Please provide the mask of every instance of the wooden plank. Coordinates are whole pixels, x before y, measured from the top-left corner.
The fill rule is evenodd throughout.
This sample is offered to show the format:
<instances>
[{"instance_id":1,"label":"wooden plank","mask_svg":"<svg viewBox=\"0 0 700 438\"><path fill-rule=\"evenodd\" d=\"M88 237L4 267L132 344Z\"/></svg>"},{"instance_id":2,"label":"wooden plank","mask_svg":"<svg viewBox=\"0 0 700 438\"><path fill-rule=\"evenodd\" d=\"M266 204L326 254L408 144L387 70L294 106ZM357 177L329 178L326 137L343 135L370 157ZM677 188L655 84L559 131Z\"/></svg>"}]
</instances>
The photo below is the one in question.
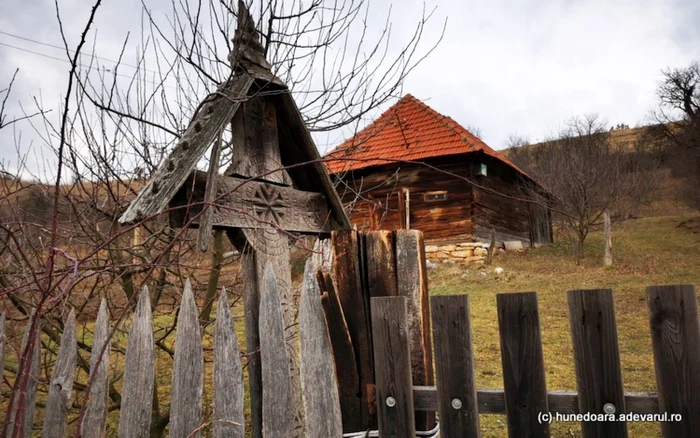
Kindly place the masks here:
<instances>
[{"instance_id":1,"label":"wooden plank","mask_svg":"<svg viewBox=\"0 0 700 438\"><path fill-rule=\"evenodd\" d=\"M20 394L16 393L12 408L12 412L10 418L10 423L7 428L7 437L22 436L26 438L31 437L34 416L37 385L41 375L40 362L40 335L42 322L38 321L34 338L29 374L25 388L23 399L21 405L18 399ZM23 356L26 349L30 347L29 343L32 324L31 322L35 315L32 312L23 336L21 354ZM17 432L14 428L18 426L17 422L17 413L24 412L21 429ZM21 431L21 434L16 433Z\"/></svg>"},{"instance_id":2,"label":"wooden plank","mask_svg":"<svg viewBox=\"0 0 700 438\"><path fill-rule=\"evenodd\" d=\"M311 256L312 261L315 268L316 269L323 267L329 269L330 269L333 263L332 260L333 257L331 244L331 240L327 238L317 238L314 243L313 252Z\"/></svg>"},{"instance_id":3,"label":"wooden plank","mask_svg":"<svg viewBox=\"0 0 700 438\"><path fill-rule=\"evenodd\" d=\"M221 152L223 131L220 131L211 151L209 166L207 174L204 197L203 201L206 204L201 207L205 210L201 216L197 239L198 246L201 252L206 252L210 246L214 214L214 208L212 204L216 201L217 186L218 178L219 164Z\"/></svg>"},{"instance_id":4,"label":"wooden plank","mask_svg":"<svg viewBox=\"0 0 700 438\"><path fill-rule=\"evenodd\" d=\"M72 308L64 326L57 359L52 376L45 410L42 437L50 438L66 436L67 414L72 402L73 383L76 375L77 355L77 344L76 331L75 310Z\"/></svg>"},{"instance_id":5,"label":"wooden plank","mask_svg":"<svg viewBox=\"0 0 700 438\"><path fill-rule=\"evenodd\" d=\"M333 342L335 361L353 359L358 377L357 387L341 385L339 388L344 431L349 432L356 432L376 427L376 421L370 413L368 386L374 384L374 372L372 352L369 295L363 285L361 274L359 236L357 231L333 231L331 241L334 261L332 265L332 277L338 299L344 316L354 353L353 358L348 358L344 352L335 350L337 344ZM335 320L329 318L331 327L335 324Z\"/></svg>"},{"instance_id":6,"label":"wooden plank","mask_svg":"<svg viewBox=\"0 0 700 438\"><path fill-rule=\"evenodd\" d=\"M264 390L262 395L263 427L262 436L267 437L285 437L292 436L293 426L292 387L279 290L273 267L269 262L265 268L261 284L259 328L262 383Z\"/></svg>"},{"instance_id":7,"label":"wooden plank","mask_svg":"<svg viewBox=\"0 0 700 438\"><path fill-rule=\"evenodd\" d=\"M470 326L469 295L435 296L431 301L435 350L436 373L438 381L437 393L440 422L440 433L445 436L479 437L479 422L471 327Z\"/></svg>"},{"instance_id":8,"label":"wooden plank","mask_svg":"<svg viewBox=\"0 0 700 438\"><path fill-rule=\"evenodd\" d=\"M370 297L379 297L398 296L397 278L395 253L394 249L395 245L393 232L385 230L379 230L366 233L366 260L365 267L367 271L367 282L369 289Z\"/></svg>"},{"instance_id":9,"label":"wooden plank","mask_svg":"<svg viewBox=\"0 0 700 438\"><path fill-rule=\"evenodd\" d=\"M601 414L610 412L603 410L614 406L614 414L626 413L626 409L622 379L612 289L597 289L595 290L575 290L567 292L567 297L576 372L580 411ZM583 437L627 437L626 422L608 421L582 422Z\"/></svg>"},{"instance_id":10,"label":"wooden plank","mask_svg":"<svg viewBox=\"0 0 700 438\"><path fill-rule=\"evenodd\" d=\"M247 93L254 80L249 74L238 74L220 86L218 90L205 98L196 114L170 154L159 166L149 181L139 193L119 219L120 224L124 224L136 222L161 212L179 189L185 182L195 168L197 163L226 124L230 122L242 102L247 99Z\"/></svg>"},{"instance_id":11,"label":"wooden plank","mask_svg":"<svg viewBox=\"0 0 700 438\"><path fill-rule=\"evenodd\" d=\"M612 248L611 221L610 215L606 210L603 215L604 219L604 237L605 241L604 262L604 266L608 267L613 265Z\"/></svg>"},{"instance_id":12,"label":"wooden plank","mask_svg":"<svg viewBox=\"0 0 700 438\"><path fill-rule=\"evenodd\" d=\"M214 438L245 438L244 391L242 367L238 340L233 321L226 291L222 288L217 307L217 315L215 324L213 377L214 385L214 417L213 434Z\"/></svg>"},{"instance_id":13,"label":"wooden plank","mask_svg":"<svg viewBox=\"0 0 700 438\"><path fill-rule=\"evenodd\" d=\"M245 318L246 350L249 392L251 409L251 426L253 438L262 438L262 398L263 392L260 357L259 319L260 299L256 270L255 252L249 250L241 253L241 269L244 280L244 300Z\"/></svg>"},{"instance_id":14,"label":"wooden plank","mask_svg":"<svg viewBox=\"0 0 700 438\"><path fill-rule=\"evenodd\" d=\"M213 209L212 227L280 229L290 231L308 233L330 233L331 227L328 205L322 194L256 181L224 176L217 176L216 204ZM196 170L192 179L178 194L171 205L172 226L180 227L188 223L192 226L198 226L202 217L193 218L202 211L205 198L206 173Z\"/></svg>"},{"instance_id":15,"label":"wooden plank","mask_svg":"<svg viewBox=\"0 0 700 438\"><path fill-rule=\"evenodd\" d=\"M5 325L6 317L6 313L2 312L0 315L0 370L4 370L4 355L6 340ZM2 372L0 376L1 377Z\"/></svg>"},{"instance_id":16,"label":"wooden plank","mask_svg":"<svg viewBox=\"0 0 700 438\"><path fill-rule=\"evenodd\" d=\"M549 391L547 395L549 413L574 414L580 413L578 403L578 393L574 391ZM477 399L480 414L506 414L504 389L478 389L477 394ZM657 393L627 392L625 396L625 404L629 412L644 414L659 414ZM434 411L438 409L438 393L435 386L414 386L414 406L417 411Z\"/></svg>"},{"instance_id":17,"label":"wooden plank","mask_svg":"<svg viewBox=\"0 0 700 438\"><path fill-rule=\"evenodd\" d=\"M299 315L300 368L302 396L305 414L305 436L311 438L342 437L343 429L338 390L338 384L329 335L329 330L323 312L320 293L315 275L313 262L308 260L305 267Z\"/></svg>"},{"instance_id":18,"label":"wooden plank","mask_svg":"<svg viewBox=\"0 0 700 438\"><path fill-rule=\"evenodd\" d=\"M200 326L198 317L199 313L195 300L190 280L186 279L177 323L174 360L173 367L169 430L170 436L175 438L198 437L201 419L202 396L204 368Z\"/></svg>"},{"instance_id":19,"label":"wooden plank","mask_svg":"<svg viewBox=\"0 0 700 438\"><path fill-rule=\"evenodd\" d=\"M141 291L135 311L127 343L122 392L119 427L119 438L144 438L149 437L152 410L154 379L154 338L149 289L145 285Z\"/></svg>"},{"instance_id":20,"label":"wooden plank","mask_svg":"<svg viewBox=\"0 0 700 438\"><path fill-rule=\"evenodd\" d=\"M647 288L647 298L658 393L659 393L659 412L680 415L683 421L661 421L663 437L696 437L700 430L700 324L698 318L697 296L694 285L678 285L676 286L653 286Z\"/></svg>"},{"instance_id":21,"label":"wooden plank","mask_svg":"<svg viewBox=\"0 0 700 438\"><path fill-rule=\"evenodd\" d=\"M426 262L422 232L417 230L397 230L394 235L396 250L396 270L402 274L397 276L397 287L398 295L406 297L408 309L407 319L409 332L412 376L413 385L433 385L433 359L430 332L430 308ZM416 417L416 430L432 430L435 425L435 419L433 414L418 413Z\"/></svg>"},{"instance_id":22,"label":"wooden plank","mask_svg":"<svg viewBox=\"0 0 700 438\"><path fill-rule=\"evenodd\" d=\"M327 330L330 337L330 343L332 350L339 394L340 405L343 406L342 414L347 416L347 420L343 416L343 430L350 431L358 431L355 422L362 416L360 411L362 400L358 400L357 396L360 385L355 353L343 310L341 306L330 274L322 269L318 274L318 281L324 293L320 297L326 321L330 321Z\"/></svg>"},{"instance_id":23,"label":"wooden plank","mask_svg":"<svg viewBox=\"0 0 700 438\"><path fill-rule=\"evenodd\" d=\"M110 344L109 340L110 330L109 314L106 300L102 298L95 325L90 363L90 378L92 382L90 389L88 404L81 427L81 435L85 437L103 437L105 433L107 410L107 401L109 378L108 374L110 351Z\"/></svg>"},{"instance_id":24,"label":"wooden plank","mask_svg":"<svg viewBox=\"0 0 700 438\"><path fill-rule=\"evenodd\" d=\"M412 437L416 435L410 362L408 329L406 317L407 305L405 297L376 297L371 299L372 326L376 380L377 402L379 435L383 437Z\"/></svg>"},{"instance_id":25,"label":"wooden plank","mask_svg":"<svg viewBox=\"0 0 700 438\"><path fill-rule=\"evenodd\" d=\"M539 421L539 414L548 411L546 386L537 301L537 295L534 291L527 293L513 293L497 294L497 305L503 374L505 401L509 437L540 437L549 436L549 423Z\"/></svg>"}]
</instances>

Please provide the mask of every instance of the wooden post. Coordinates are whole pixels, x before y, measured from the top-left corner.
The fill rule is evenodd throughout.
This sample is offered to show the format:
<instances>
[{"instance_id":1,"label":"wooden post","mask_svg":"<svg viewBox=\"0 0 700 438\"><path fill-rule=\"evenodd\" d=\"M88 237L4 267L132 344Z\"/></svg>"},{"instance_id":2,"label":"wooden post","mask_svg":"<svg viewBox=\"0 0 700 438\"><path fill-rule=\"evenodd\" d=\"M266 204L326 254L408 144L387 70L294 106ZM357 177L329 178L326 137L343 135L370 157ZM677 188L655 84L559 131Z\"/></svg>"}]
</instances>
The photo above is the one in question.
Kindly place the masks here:
<instances>
[{"instance_id":1,"label":"wooden post","mask_svg":"<svg viewBox=\"0 0 700 438\"><path fill-rule=\"evenodd\" d=\"M667 421L661 422L662 433L664 437L674 437L688 438L698 436L700 429L700 327L698 317L697 298L694 285L681 285L679 286L655 286L647 288L647 296L659 402L659 413L680 415L683 421Z\"/></svg>"},{"instance_id":2,"label":"wooden post","mask_svg":"<svg viewBox=\"0 0 700 438\"><path fill-rule=\"evenodd\" d=\"M569 317L574 355L579 403L579 412L584 413L607 414L612 413L616 415L626 412L620 361L612 289L600 289L598 290L574 290L568 292ZM590 421L582 423L583 436L587 438L592 437L627 437L626 423L618 421Z\"/></svg>"},{"instance_id":3,"label":"wooden post","mask_svg":"<svg viewBox=\"0 0 700 438\"><path fill-rule=\"evenodd\" d=\"M406 318L407 310L406 297L379 297L371 299L372 315L372 327L376 381L379 436L384 437L412 437L416 436L409 345L408 328Z\"/></svg>"},{"instance_id":4,"label":"wooden post","mask_svg":"<svg viewBox=\"0 0 700 438\"><path fill-rule=\"evenodd\" d=\"M613 262L612 255L612 247L611 224L610 214L606 211L603 216L604 218L604 228L605 246L604 265L607 267L612 266Z\"/></svg>"},{"instance_id":5,"label":"wooden post","mask_svg":"<svg viewBox=\"0 0 700 438\"><path fill-rule=\"evenodd\" d=\"M535 292L527 293L506 293L497 295L497 304L504 386L505 402L509 437L549 437L549 426L547 422L539 421L539 414L548 412L548 405L544 365L540 331L537 297Z\"/></svg>"},{"instance_id":6,"label":"wooden post","mask_svg":"<svg viewBox=\"0 0 700 438\"><path fill-rule=\"evenodd\" d=\"M440 417L440 434L446 437L479 437L479 422L476 386L469 309L469 295L454 295L452 296L436 296L431 299L435 348L436 373L438 381L437 392Z\"/></svg>"}]
</instances>

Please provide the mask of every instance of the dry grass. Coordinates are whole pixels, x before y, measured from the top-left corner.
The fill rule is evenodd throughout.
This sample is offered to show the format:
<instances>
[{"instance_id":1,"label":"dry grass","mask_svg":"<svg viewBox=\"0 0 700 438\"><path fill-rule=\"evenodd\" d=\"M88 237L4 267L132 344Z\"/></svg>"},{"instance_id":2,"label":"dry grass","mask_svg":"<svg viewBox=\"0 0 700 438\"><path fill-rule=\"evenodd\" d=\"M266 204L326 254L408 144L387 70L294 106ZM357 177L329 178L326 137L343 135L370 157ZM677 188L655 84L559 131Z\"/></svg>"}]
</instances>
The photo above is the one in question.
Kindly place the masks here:
<instances>
[{"instance_id":1,"label":"dry grass","mask_svg":"<svg viewBox=\"0 0 700 438\"><path fill-rule=\"evenodd\" d=\"M563 244L532 250L525 254L508 254L496 259L484 278L479 268L442 265L430 272L430 289L432 295L468 293L470 297L476 366L477 385L481 388L503 388L495 295L500 292L523 291L538 291L547 385L549 390L564 389L575 390L575 377L565 292L572 289L587 288L611 288L614 292L624 386L629 391L655 391L656 387L644 287L656 284L700 284L700 214L685 215L639 219L620 224L614 231L614 267L606 269L602 266L603 240L600 234L593 234L587 244L586 257L581 265L574 265L569 251ZM505 416L481 415L481 427L484 437L506 437ZM630 436L658 436L660 432L658 424L630 424ZM551 436L580 436L579 424L554 424ZM496 276L492 271L497 265L505 269L504 275Z\"/></svg>"}]
</instances>

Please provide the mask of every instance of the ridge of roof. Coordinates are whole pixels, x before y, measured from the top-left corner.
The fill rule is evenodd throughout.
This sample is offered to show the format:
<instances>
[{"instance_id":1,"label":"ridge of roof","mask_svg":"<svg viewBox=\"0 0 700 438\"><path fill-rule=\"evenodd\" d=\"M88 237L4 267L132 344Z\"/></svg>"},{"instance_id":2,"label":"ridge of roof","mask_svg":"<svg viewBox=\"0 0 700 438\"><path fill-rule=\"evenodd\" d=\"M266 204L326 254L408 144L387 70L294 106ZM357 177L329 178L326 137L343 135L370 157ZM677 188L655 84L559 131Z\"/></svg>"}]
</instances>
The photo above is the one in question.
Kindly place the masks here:
<instances>
[{"instance_id":1,"label":"ridge of roof","mask_svg":"<svg viewBox=\"0 0 700 438\"><path fill-rule=\"evenodd\" d=\"M399 161L412 161L429 158L476 152L482 152L501 161L526 176L524 172L504 156L493 149L453 119L438 112L422 101L408 93L367 126L326 154L326 168L332 173L337 173L393 163Z\"/></svg>"}]
</instances>

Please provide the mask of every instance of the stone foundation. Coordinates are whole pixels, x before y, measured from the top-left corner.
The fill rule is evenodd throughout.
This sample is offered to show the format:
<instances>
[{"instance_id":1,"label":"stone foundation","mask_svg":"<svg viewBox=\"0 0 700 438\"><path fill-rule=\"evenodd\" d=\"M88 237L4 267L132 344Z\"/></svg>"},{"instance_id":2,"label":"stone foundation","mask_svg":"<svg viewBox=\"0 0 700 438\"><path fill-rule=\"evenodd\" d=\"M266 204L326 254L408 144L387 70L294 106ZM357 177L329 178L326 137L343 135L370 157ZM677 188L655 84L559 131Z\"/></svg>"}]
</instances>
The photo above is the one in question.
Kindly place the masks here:
<instances>
[{"instance_id":1,"label":"stone foundation","mask_svg":"<svg viewBox=\"0 0 700 438\"><path fill-rule=\"evenodd\" d=\"M432 245L425 245L426 260L433 262L447 262L468 264L477 263L483 263L486 258L488 253L489 243L475 242L464 242L464 243ZM496 247L496 254L504 251L503 248Z\"/></svg>"}]
</instances>

